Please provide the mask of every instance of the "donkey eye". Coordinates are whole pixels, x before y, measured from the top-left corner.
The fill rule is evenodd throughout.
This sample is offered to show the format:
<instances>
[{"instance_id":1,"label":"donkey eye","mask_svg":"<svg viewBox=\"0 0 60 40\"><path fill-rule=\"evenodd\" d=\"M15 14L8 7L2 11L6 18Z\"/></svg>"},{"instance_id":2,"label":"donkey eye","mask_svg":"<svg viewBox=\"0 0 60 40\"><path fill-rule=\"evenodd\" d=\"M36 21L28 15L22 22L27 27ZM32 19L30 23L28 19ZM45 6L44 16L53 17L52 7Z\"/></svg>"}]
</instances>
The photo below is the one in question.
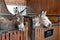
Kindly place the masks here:
<instances>
[{"instance_id":1,"label":"donkey eye","mask_svg":"<svg viewBox=\"0 0 60 40\"><path fill-rule=\"evenodd\" d=\"M45 20L44 18L43 20Z\"/></svg>"}]
</instances>

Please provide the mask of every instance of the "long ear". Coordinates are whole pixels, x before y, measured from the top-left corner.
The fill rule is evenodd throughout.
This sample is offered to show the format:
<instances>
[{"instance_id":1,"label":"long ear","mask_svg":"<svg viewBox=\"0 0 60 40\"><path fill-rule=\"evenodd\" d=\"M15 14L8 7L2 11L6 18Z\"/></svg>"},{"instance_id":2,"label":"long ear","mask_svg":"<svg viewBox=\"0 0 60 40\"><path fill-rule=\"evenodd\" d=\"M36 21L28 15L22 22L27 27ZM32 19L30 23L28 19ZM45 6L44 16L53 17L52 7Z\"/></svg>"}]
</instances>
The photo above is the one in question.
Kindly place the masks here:
<instances>
[{"instance_id":1,"label":"long ear","mask_svg":"<svg viewBox=\"0 0 60 40\"><path fill-rule=\"evenodd\" d=\"M46 12L42 11L42 15L46 14L44 13Z\"/></svg>"},{"instance_id":2,"label":"long ear","mask_svg":"<svg viewBox=\"0 0 60 40\"><path fill-rule=\"evenodd\" d=\"M44 13L46 16L47 11L45 11Z\"/></svg>"},{"instance_id":3,"label":"long ear","mask_svg":"<svg viewBox=\"0 0 60 40\"><path fill-rule=\"evenodd\" d=\"M38 14L39 18L41 15L42 14Z\"/></svg>"}]
</instances>

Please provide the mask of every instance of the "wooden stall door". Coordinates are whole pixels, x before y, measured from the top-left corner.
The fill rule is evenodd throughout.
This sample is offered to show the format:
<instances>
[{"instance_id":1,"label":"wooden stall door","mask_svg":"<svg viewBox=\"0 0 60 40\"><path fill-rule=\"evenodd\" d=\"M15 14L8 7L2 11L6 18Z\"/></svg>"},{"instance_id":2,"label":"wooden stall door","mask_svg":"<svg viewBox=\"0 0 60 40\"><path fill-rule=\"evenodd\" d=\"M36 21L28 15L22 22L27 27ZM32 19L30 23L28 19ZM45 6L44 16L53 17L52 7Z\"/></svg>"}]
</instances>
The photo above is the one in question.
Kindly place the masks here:
<instances>
[{"instance_id":1,"label":"wooden stall door","mask_svg":"<svg viewBox=\"0 0 60 40\"><path fill-rule=\"evenodd\" d=\"M58 40L60 40L60 18L59 20L59 29L58 36Z\"/></svg>"},{"instance_id":2,"label":"wooden stall door","mask_svg":"<svg viewBox=\"0 0 60 40\"><path fill-rule=\"evenodd\" d=\"M26 5L26 0L4 0L6 4L11 5Z\"/></svg>"},{"instance_id":3,"label":"wooden stall door","mask_svg":"<svg viewBox=\"0 0 60 40\"><path fill-rule=\"evenodd\" d=\"M27 32L28 34L27 30L23 31L15 30L16 31L12 31L5 33L0 34L0 40L28 40L27 37Z\"/></svg>"},{"instance_id":4,"label":"wooden stall door","mask_svg":"<svg viewBox=\"0 0 60 40\"><path fill-rule=\"evenodd\" d=\"M49 28L45 28L39 27L35 28L35 40L58 40L58 27L56 25L55 27ZM53 29L53 35L46 38L44 36L44 31L49 30L49 29Z\"/></svg>"}]
</instances>

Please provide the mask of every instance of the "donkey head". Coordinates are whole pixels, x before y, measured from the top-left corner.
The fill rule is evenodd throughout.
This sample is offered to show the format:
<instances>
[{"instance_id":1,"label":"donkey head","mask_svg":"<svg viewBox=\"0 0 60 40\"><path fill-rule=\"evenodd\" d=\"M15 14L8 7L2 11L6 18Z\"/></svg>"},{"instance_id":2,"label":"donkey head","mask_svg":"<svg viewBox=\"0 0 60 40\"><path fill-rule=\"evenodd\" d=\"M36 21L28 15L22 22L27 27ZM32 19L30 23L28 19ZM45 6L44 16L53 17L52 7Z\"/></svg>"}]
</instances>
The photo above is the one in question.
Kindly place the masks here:
<instances>
[{"instance_id":1,"label":"donkey head","mask_svg":"<svg viewBox=\"0 0 60 40\"><path fill-rule=\"evenodd\" d=\"M42 11L41 20L42 18L43 25L47 27L51 27L52 25L51 21L50 21L46 15L47 11Z\"/></svg>"},{"instance_id":2,"label":"donkey head","mask_svg":"<svg viewBox=\"0 0 60 40\"><path fill-rule=\"evenodd\" d=\"M16 16L18 24L19 31L20 29L21 31L25 30L24 23L24 18L21 12L17 11L15 16Z\"/></svg>"}]
</instances>

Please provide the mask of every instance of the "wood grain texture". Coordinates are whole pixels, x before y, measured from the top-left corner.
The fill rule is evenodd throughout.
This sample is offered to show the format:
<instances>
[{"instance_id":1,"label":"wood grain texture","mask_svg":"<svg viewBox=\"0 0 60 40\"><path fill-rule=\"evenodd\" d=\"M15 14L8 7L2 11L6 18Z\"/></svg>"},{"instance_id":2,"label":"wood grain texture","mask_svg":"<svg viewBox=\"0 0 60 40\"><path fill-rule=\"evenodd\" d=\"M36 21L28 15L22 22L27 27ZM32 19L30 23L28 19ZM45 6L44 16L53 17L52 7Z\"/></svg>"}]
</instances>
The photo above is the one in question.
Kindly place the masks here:
<instances>
[{"instance_id":1,"label":"wood grain texture","mask_svg":"<svg viewBox=\"0 0 60 40\"><path fill-rule=\"evenodd\" d=\"M26 17L24 21L25 21L25 25L27 21L27 26L29 27L26 27L26 30L29 30L24 32L26 33L26 34L23 34L29 36L28 37L28 39L26 36L26 39L31 40L31 36L32 32L31 34L32 30L32 28L31 24L32 26L31 22L32 24L31 19L30 17ZM28 33L28 35L27 34L27 31Z\"/></svg>"},{"instance_id":2,"label":"wood grain texture","mask_svg":"<svg viewBox=\"0 0 60 40\"><path fill-rule=\"evenodd\" d=\"M26 5L26 0L5 0L5 3L11 5Z\"/></svg>"},{"instance_id":3,"label":"wood grain texture","mask_svg":"<svg viewBox=\"0 0 60 40\"><path fill-rule=\"evenodd\" d=\"M53 14L51 13L56 14L57 10L56 11L57 7L57 1L55 0L30 0L28 1L27 2L27 6L31 8L31 9L32 10L28 9L28 12L40 13L43 9L45 11L46 9L47 12ZM59 6L59 5L58 4L58 6Z\"/></svg>"},{"instance_id":4,"label":"wood grain texture","mask_svg":"<svg viewBox=\"0 0 60 40\"><path fill-rule=\"evenodd\" d=\"M2 40L5 40L5 34L2 34Z\"/></svg>"},{"instance_id":5,"label":"wood grain texture","mask_svg":"<svg viewBox=\"0 0 60 40\"><path fill-rule=\"evenodd\" d=\"M57 1L56 5L57 9L56 8L57 12L58 13L60 14L60 0L55 0Z\"/></svg>"},{"instance_id":6,"label":"wood grain texture","mask_svg":"<svg viewBox=\"0 0 60 40\"><path fill-rule=\"evenodd\" d=\"M9 40L9 33L6 33L6 40Z\"/></svg>"},{"instance_id":7,"label":"wood grain texture","mask_svg":"<svg viewBox=\"0 0 60 40\"><path fill-rule=\"evenodd\" d=\"M25 25L25 30L23 31L17 30L11 31L4 33L0 34L0 40L28 40L28 24Z\"/></svg>"},{"instance_id":8,"label":"wood grain texture","mask_svg":"<svg viewBox=\"0 0 60 40\"><path fill-rule=\"evenodd\" d=\"M27 3L27 7L29 7L27 10L28 13L40 13L41 11L42 4L42 0L28 0Z\"/></svg>"},{"instance_id":9,"label":"wood grain texture","mask_svg":"<svg viewBox=\"0 0 60 40\"><path fill-rule=\"evenodd\" d=\"M58 27L56 26L57 27L48 28L44 28L40 27L39 29L39 27L35 28L35 40L57 40L58 38ZM45 38L44 35L44 31L49 30L49 29L53 29L53 35L49 37Z\"/></svg>"},{"instance_id":10,"label":"wood grain texture","mask_svg":"<svg viewBox=\"0 0 60 40\"><path fill-rule=\"evenodd\" d=\"M49 20L54 24L58 24L59 20L58 22L59 18L57 17L49 17L48 15Z\"/></svg>"},{"instance_id":11,"label":"wood grain texture","mask_svg":"<svg viewBox=\"0 0 60 40\"><path fill-rule=\"evenodd\" d=\"M58 38L58 40L60 40L60 26L59 27ZM60 21L59 24L60 25Z\"/></svg>"}]
</instances>

